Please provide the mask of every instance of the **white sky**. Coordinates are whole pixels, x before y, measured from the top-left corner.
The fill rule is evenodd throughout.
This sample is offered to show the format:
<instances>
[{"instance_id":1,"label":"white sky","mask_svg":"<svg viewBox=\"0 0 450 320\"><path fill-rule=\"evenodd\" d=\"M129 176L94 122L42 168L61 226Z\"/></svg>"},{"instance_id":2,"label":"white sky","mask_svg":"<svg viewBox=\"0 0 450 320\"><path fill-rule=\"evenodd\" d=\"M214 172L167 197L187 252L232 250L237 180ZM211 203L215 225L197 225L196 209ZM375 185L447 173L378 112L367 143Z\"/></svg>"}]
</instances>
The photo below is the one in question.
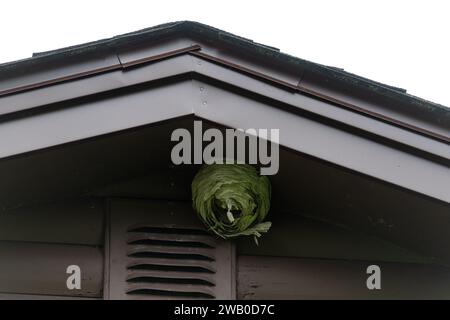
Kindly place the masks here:
<instances>
[{"instance_id":1,"label":"white sky","mask_svg":"<svg viewBox=\"0 0 450 320\"><path fill-rule=\"evenodd\" d=\"M192 20L204 23L262 43L280 48L283 52L319 63L343 68L348 71L371 79L407 89L409 93L450 107L450 92L447 79L450 74L450 0L429 0L425 1L379 0L366 1L334 0L289 1L285 0L249 0L205 1L201 0L119 1L100 1L0 0L0 63L32 56L32 52L38 52L105 38L167 22L181 20Z\"/></svg>"}]
</instances>

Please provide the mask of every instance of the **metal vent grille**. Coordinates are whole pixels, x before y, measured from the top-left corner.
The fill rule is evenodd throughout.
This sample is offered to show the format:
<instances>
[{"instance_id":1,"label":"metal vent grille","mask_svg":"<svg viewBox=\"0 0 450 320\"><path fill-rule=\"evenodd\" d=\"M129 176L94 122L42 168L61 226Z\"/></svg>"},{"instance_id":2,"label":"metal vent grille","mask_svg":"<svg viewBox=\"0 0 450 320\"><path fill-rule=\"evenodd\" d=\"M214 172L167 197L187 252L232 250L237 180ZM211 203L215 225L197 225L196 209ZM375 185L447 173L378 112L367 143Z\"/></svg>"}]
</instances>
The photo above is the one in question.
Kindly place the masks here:
<instances>
[{"instance_id":1,"label":"metal vent grille","mask_svg":"<svg viewBox=\"0 0 450 320\"><path fill-rule=\"evenodd\" d=\"M109 244L110 278L108 291L110 299L234 299L234 252L230 243L220 240L206 232L203 226L199 224L195 214L188 203L184 203L129 201L115 201L111 203Z\"/></svg>"}]
</instances>

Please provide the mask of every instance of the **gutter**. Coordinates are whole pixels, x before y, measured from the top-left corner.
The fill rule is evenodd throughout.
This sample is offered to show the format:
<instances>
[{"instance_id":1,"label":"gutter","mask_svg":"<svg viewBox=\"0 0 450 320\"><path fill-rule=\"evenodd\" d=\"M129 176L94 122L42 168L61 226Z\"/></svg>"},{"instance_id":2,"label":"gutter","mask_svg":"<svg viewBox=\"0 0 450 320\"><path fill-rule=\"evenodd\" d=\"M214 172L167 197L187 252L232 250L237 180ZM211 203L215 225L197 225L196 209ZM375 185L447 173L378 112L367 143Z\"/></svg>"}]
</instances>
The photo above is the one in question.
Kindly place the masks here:
<instances>
[{"instance_id":1,"label":"gutter","mask_svg":"<svg viewBox=\"0 0 450 320\"><path fill-rule=\"evenodd\" d=\"M62 83L76 80L109 72L137 67L180 55L187 54L201 58L211 62L263 81L272 85L291 92L298 92L320 100L328 102L334 105L372 118L421 135L450 145L450 136L446 136L399 120L358 106L335 98L331 96L303 87L300 83L295 85L260 72L226 60L212 56L201 51L201 46L195 43L194 45L131 61L124 63L120 62L120 57L116 54L119 63L104 67L93 69L86 71L31 84L10 88L0 91L0 98L6 96L20 93Z\"/></svg>"}]
</instances>

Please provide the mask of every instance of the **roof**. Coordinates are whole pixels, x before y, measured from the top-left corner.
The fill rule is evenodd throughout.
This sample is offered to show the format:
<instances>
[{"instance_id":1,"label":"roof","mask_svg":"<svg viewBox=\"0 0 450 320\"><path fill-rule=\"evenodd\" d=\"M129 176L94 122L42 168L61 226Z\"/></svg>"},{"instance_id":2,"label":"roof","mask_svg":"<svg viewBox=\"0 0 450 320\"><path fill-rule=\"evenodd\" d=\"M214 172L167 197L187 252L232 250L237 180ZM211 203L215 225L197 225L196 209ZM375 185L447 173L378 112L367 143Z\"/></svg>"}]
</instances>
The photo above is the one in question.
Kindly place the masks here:
<instances>
[{"instance_id":1,"label":"roof","mask_svg":"<svg viewBox=\"0 0 450 320\"><path fill-rule=\"evenodd\" d=\"M441 116L450 118L450 108L443 105L420 98L410 94L404 89L392 86L375 81L347 72L340 68L327 66L302 59L283 53L279 49L259 43L201 23L190 21L179 21L167 23L136 31L100 40L49 51L34 53L31 58L0 64L0 73L5 70L9 70L24 64L33 64L38 63L43 60L59 59L67 56L71 56L110 47L132 43L143 39L150 40L177 33L189 35L194 34L214 40L226 42L241 49L294 65L299 65L314 72L360 87L364 87L376 93L395 99L399 99L416 107L436 111Z\"/></svg>"},{"instance_id":2,"label":"roof","mask_svg":"<svg viewBox=\"0 0 450 320\"><path fill-rule=\"evenodd\" d=\"M289 213L295 213L299 193L304 194L307 209L314 208L317 218L373 232L383 237L448 259L448 250L435 243L448 243L448 207L450 200L450 109L410 95L403 90L366 79L333 67L324 66L284 54L277 49L198 23L185 21L166 24L107 39L47 52L36 53L32 58L0 65L0 187L0 205L10 209L27 203L42 202L83 195L95 188L141 176L155 169L168 179L173 179L166 169L171 148L170 133L178 127L194 131L194 120L201 119L207 128L280 128L280 173L271 178L274 187L282 191L276 195ZM159 181L151 187L174 189ZM186 175L173 174L183 181Z\"/></svg>"},{"instance_id":3,"label":"roof","mask_svg":"<svg viewBox=\"0 0 450 320\"><path fill-rule=\"evenodd\" d=\"M450 151L450 109L407 94L404 90L379 83L348 73L340 69L317 64L282 53L277 49L195 22L184 21L166 24L107 39L47 52L36 53L32 58L0 65L0 135L5 138L0 141L0 160L19 158L31 153L95 137L182 117L198 118L232 128L282 128L287 134L280 135L279 144L286 148L430 197L448 203Z\"/></svg>"}]
</instances>

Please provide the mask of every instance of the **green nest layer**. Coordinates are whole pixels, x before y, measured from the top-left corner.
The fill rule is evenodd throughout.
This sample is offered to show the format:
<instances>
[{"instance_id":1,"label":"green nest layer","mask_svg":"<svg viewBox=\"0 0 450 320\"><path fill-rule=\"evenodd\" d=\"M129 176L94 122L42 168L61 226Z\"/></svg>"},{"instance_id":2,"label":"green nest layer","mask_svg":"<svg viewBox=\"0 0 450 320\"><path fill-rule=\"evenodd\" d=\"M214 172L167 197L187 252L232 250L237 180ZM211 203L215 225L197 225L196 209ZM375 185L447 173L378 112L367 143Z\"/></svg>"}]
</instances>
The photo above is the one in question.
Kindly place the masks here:
<instances>
[{"instance_id":1,"label":"green nest layer","mask_svg":"<svg viewBox=\"0 0 450 320\"><path fill-rule=\"evenodd\" d=\"M226 239L243 235L254 236L256 243L261 234L267 232L271 226L271 222L263 222L268 213L270 205L270 191L271 191L269 179L265 176L260 176L255 167L243 164L213 164L202 167L195 177L192 183L192 192L193 206L199 217L206 225L208 228L219 236Z\"/></svg>"}]
</instances>

